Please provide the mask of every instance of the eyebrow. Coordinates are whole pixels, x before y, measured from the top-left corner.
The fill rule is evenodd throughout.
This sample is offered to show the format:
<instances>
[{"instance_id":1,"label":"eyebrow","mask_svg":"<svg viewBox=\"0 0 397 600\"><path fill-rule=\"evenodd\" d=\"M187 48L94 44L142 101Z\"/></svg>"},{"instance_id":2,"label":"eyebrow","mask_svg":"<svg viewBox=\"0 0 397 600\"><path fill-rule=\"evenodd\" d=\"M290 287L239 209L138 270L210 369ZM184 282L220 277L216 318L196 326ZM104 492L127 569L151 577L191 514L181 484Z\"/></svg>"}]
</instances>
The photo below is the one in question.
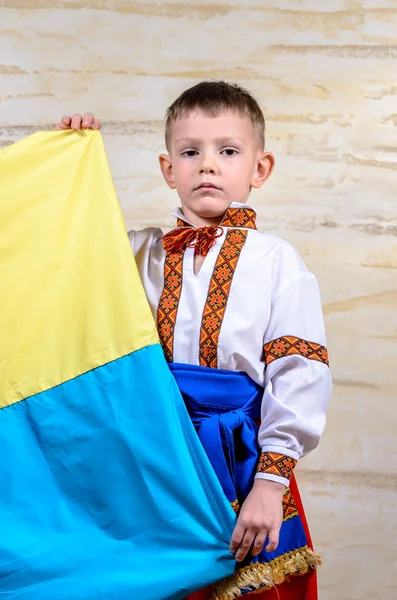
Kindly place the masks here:
<instances>
[{"instance_id":1,"label":"eyebrow","mask_svg":"<svg viewBox=\"0 0 397 600\"><path fill-rule=\"evenodd\" d=\"M214 140L217 144L225 144L228 142L237 141L237 140L243 143L245 143L244 139L238 136L227 136L229 137L218 138ZM198 144L202 142L203 141L197 138L180 138L175 141L175 145L176 144L197 145Z\"/></svg>"}]
</instances>

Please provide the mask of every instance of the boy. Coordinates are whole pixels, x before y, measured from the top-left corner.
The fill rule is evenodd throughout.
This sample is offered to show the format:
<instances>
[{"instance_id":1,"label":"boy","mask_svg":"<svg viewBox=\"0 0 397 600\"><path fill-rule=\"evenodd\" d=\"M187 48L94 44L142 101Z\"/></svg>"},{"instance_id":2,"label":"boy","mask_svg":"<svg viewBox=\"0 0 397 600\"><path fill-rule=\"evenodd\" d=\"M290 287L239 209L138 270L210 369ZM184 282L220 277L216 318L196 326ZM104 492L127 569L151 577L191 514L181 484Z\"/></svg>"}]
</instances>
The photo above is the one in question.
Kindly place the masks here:
<instances>
[{"instance_id":1,"label":"boy","mask_svg":"<svg viewBox=\"0 0 397 600\"><path fill-rule=\"evenodd\" d=\"M185 91L168 109L166 124L166 154L160 155L160 168L169 187L177 190L182 205L172 213L176 218L176 228L164 236L160 229L150 228L129 234L140 274L158 329L165 356L180 388L190 415L226 495L239 516L230 547L238 563L235 576L217 587L217 598L232 598L264 587L263 598L269 600L273 597L299 599L317 597L314 570L319 558L312 552L293 476L296 461L316 446L323 430L331 386L320 301L316 280L290 245L277 237L256 232L255 211L246 204L252 187L260 188L272 173L275 157L264 149L264 117L258 104L248 92L237 85L219 81L204 81ZM101 123L90 114L63 118L56 129L101 128ZM306 577L287 582L290 575L307 573Z\"/></svg>"}]
</instances>

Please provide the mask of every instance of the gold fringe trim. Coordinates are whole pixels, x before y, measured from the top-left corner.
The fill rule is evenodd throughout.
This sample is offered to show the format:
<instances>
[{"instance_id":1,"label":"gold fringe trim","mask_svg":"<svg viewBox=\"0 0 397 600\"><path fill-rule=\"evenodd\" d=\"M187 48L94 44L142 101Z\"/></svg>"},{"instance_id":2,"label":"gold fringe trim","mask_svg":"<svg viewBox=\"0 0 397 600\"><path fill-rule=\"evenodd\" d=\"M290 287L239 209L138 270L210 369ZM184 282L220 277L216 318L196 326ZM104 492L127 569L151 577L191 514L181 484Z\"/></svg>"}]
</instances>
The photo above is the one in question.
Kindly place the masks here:
<instances>
[{"instance_id":1,"label":"gold fringe trim","mask_svg":"<svg viewBox=\"0 0 397 600\"><path fill-rule=\"evenodd\" d=\"M320 565L322 561L321 557L307 546L298 549L282 555L273 560L268 563L253 563L242 568L237 571L231 576L215 584L212 600L233 600L241 596L244 589L250 589L251 593L256 591L261 592L274 586L282 584L286 579L292 575L303 575Z\"/></svg>"}]
</instances>

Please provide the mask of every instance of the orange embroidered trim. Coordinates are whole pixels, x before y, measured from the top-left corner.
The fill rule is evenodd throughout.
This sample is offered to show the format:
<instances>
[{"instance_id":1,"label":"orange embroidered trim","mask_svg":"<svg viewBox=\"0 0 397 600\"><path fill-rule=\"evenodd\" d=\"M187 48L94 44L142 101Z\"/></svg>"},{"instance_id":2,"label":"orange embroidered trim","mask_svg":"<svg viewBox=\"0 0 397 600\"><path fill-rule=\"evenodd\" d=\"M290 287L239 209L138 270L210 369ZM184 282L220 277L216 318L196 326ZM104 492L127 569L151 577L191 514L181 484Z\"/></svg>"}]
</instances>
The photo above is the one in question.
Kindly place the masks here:
<instances>
[{"instance_id":1,"label":"orange embroidered trim","mask_svg":"<svg viewBox=\"0 0 397 600\"><path fill-rule=\"evenodd\" d=\"M232 227L238 227L250 229L256 229L256 215L255 211L249 208L239 207L241 208L228 208L219 226Z\"/></svg>"},{"instance_id":2,"label":"orange embroidered trim","mask_svg":"<svg viewBox=\"0 0 397 600\"><path fill-rule=\"evenodd\" d=\"M274 452L262 452L259 461L257 469L257 473L264 473L278 476L290 480L297 462L296 460L289 456Z\"/></svg>"},{"instance_id":3,"label":"orange embroidered trim","mask_svg":"<svg viewBox=\"0 0 397 600\"><path fill-rule=\"evenodd\" d=\"M294 517L299 515L297 507L291 491L288 487L285 491L283 498L283 521L286 521Z\"/></svg>"},{"instance_id":4,"label":"orange embroidered trim","mask_svg":"<svg viewBox=\"0 0 397 600\"><path fill-rule=\"evenodd\" d=\"M237 228L242 227L240 228L252 229L256 230L256 214L254 210L247 207L241 207L237 208L228 208L220 224L220 226ZM192 225L185 221L181 217L177 217L177 227L192 227Z\"/></svg>"},{"instance_id":5,"label":"orange embroidered trim","mask_svg":"<svg viewBox=\"0 0 397 600\"><path fill-rule=\"evenodd\" d=\"M248 232L244 230L233 229L228 231L224 242L218 256L211 279L207 298L203 313L201 326L200 339L200 366L204 366L213 368L217 368L217 352L219 336L228 300L229 292L234 274L241 252L246 240Z\"/></svg>"},{"instance_id":6,"label":"orange embroidered trim","mask_svg":"<svg viewBox=\"0 0 397 600\"><path fill-rule=\"evenodd\" d=\"M167 253L164 266L164 286L158 307L157 316L157 326L160 339L165 357L168 362L172 362L173 356L174 332L179 302L182 289L182 269L184 252L178 253Z\"/></svg>"},{"instance_id":7,"label":"orange embroidered trim","mask_svg":"<svg viewBox=\"0 0 397 600\"><path fill-rule=\"evenodd\" d=\"M319 344L301 339L294 336L283 336L283 337L273 340L265 344L264 348L265 356L265 362L268 366L275 360L286 356L299 355L306 357L308 359L324 363L329 366L329 362L327 349Z\"/></svg>"},{"instance_id":8,"label":"orange embroidered trim","mask_svg":"<svg viewBox=\"0 0 397 600\"><path fill-rule=\"evenodd\" d=\"M231 506L236 514L239 512L240 508L238 500L236 498L236 500L230 503Z\"/></svg>"}]
</instances>

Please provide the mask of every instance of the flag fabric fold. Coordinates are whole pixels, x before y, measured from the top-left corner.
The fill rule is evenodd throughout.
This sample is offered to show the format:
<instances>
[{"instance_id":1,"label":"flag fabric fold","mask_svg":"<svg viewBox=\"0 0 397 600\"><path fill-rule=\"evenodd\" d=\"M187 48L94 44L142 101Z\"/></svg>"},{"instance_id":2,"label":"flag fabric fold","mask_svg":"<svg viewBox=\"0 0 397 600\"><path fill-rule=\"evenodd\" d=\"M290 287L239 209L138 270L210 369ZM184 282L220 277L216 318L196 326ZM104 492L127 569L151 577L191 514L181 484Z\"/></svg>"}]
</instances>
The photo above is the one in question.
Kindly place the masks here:
<instances>
[{"instance_id":1,"label":"flag fabric fold","mask_svg":"<svg viewBox=\"0 0 397 600\"><path fill-rule=\"evenodd\" d=\"M169 370L159 344L156 329L133 258L111 180L100 132L39 132L3 150L0 155L0 288L3 294L0 315L0 529L0 599L5 600L154 600L181 599L192 591L232 574L236 563L228 548L236 519L193 428L174 379Z\"/></svg>"}]
</instances>

